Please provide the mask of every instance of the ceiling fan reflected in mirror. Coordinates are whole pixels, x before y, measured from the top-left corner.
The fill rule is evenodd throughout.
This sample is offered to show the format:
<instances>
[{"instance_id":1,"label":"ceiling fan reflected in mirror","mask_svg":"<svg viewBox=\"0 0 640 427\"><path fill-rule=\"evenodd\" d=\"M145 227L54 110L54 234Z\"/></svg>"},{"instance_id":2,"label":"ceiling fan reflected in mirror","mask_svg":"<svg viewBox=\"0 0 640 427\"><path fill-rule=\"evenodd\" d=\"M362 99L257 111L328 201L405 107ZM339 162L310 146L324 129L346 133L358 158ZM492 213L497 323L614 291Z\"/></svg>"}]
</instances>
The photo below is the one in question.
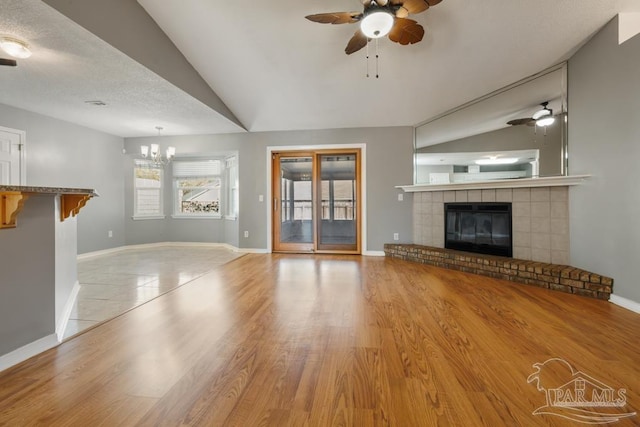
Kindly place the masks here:
<instances>
[{"instance_id":1,"label":"ceiling fan reflected in mirror","mask_svg":"<svg viewBox=\"0 0 640 427\"><path fill-rule=\"evenodd\" d=\"M0 49L13 58L24 59L29 58L32 53L27 43L17 38L3 35L4 36L0 36ZM11 66L15 67L18 62L14 59L0 58L0 66Z\"/></svg>"},{"instance_id":2,"label":"ceiling fan reflected in mirror","mask_svg":"<svg viewBox=\"0 0 640 427\"><path fill-rule=\"evenodd\" d=\"M542 108L535 112L532 117L523 118L511 120L506 123L513 126L522 125L545 127L545 128L555 122L555 117L552 109L548 108L549 100L540 104Z\"/></svg>"},{"instance_id":3,"label":"ceiling fan reflected in mirror","mask_svg":"<svg viewBox=\"0 0 640 427\"><path fill-rule=\"evenodd\" d=\"M345 12L323 13L305 16L309 21L327 24L343 24L360 22L360 27L348 43L344 52L349 55L365 47L370 40L387 36L392 41L403 45L412 44L422 41L424 34L424 28L414 20L406 18L412 14L418 14L441 2L443 0L362 0L364 7L363 12Z\"/></svg>"}]
</instances>

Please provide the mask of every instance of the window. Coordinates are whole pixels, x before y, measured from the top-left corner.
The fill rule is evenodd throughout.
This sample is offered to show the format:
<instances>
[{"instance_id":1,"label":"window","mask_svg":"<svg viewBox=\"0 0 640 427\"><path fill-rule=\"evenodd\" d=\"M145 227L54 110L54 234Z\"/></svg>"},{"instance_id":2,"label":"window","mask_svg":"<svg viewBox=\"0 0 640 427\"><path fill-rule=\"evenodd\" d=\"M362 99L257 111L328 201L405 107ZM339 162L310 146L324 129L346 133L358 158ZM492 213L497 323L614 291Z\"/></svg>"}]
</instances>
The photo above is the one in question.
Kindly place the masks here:
<instances>
[{"instance_id":1,"label":"window","mask_svg":"<svg viewBox=\"0 0 640 427\"><path fill-rule=\"evenodd\" d=\"M293 202L294 206L293 211L293 220L305 220L309 221L313 219L312 208L313 207L312 200L312 180L306 180L304 181L293 181Z\"/></svg>"},{"instance_id":2,"label":"window","mask_svg":"<svg viewBox=\"0 0 640 427\"><path fill-rule=\"evenodd\" d=\"M144 219L163 218L162 199L162 183L163 177L162 168L155 166L152 162L141 160L135 160L134 171L134 219Z\"/></svg>"},{"instance_id":3,"label":"window","mask_svg":"<svg viewBox=\"0 0 640 427\"><path fill-rule=\"evenodd\" d=\"M239 181L238 172L237 157L232 156L225 159L225 166L227 189L227 203L226 216L230 219L236 219L239 211Z\"/></svg>"},{"instance_id":4,"label":"window","mask_svg":"<svg viewBox=\"0 0 640 427\"><path fill-rule=\"evenodd\" d=\"M201 217L221 217L222 160L217 159L213 160L174 161L173 166L174 192L174 216Z\"/></svg>"},{"instance_id":5,"label":"window","mask_svg":"<svg viewBox=\"0 0 640 427\"><path fill-rule=\"evenodd\" d=\"M355 201L355 188L356 182L353 180L323 180L321 184L322 200L322 220L334 220L339 221L343 220L350 221L354 221Z\"/></svg>"},{"instance_id":6,"label":"window","mask_svg":"<svg viewBox=\"0 0 640 427\"><path fill-rule=\"evenodd\" d=\"M281 181L282 188L281 189L281 198L282 202L281 215L281 222L287 222L291 220L291 191L292 181L286 178L282 178Z\"/></svg>"}]
</instances>

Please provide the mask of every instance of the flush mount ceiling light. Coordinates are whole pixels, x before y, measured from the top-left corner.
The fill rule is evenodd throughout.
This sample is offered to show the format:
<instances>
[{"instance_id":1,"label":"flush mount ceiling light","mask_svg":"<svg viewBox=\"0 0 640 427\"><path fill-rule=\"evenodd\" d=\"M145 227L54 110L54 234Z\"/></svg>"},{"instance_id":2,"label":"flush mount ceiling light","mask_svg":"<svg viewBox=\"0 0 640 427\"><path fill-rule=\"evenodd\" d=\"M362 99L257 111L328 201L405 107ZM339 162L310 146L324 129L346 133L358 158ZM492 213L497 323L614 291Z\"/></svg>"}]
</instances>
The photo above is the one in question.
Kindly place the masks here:
<instances>
[{"instance_id":1,"label":"flush mount ceiling light","mask_svg":"<svg viewBox=\"0 0 640 427\"><path fill-rule=\"evenodd\" d=\"M495 156L490 156L492 157L477 160L474 162L478 165L497 165L512 164L516 163L519 159L520 158L502 158Z\"/></svg>"},{"instance_id":2,"label":"flush mount ceiling light","mask_svg":"<svg viewBox=\"0 0 640 427\"><path fill-rule=\"evenodd\" d=\"M12 37L6 36L2 36L0 39L0 48L13 57L23 59L30 57L33 54L29 48L27 43L21 40Z\"/></svg>"},{"instance_id":3,"label":"flush mount ceiling light","mask_svg":"<svg viewBox=\"0 0 640 427\"><path fill-rule=\"evenodd\" d=\"M366 15L361 22L361 31L366 37L374 39L386 36L390 31L394 24L394 16L386 10L377 10Z\"/></svg>"}]
</instances>

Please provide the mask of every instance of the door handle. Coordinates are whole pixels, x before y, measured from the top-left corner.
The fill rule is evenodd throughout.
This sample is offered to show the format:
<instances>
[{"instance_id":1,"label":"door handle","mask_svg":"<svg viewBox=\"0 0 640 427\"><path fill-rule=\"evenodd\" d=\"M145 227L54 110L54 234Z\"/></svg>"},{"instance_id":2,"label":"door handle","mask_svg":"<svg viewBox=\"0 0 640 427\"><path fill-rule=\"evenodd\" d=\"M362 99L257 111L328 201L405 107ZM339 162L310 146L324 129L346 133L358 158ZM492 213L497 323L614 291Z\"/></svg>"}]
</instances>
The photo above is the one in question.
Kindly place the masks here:
<instances>
[{"instance_id":1,"label":"door handle","mask_svg":"<svg viewBox=\"0 0 640 427\"><path fill-rule=\"evenodd\" d=\"M275 211L277 211L278 201L278 199L276 198L274 198L273 209Z\"/></svg>"}]
</instances>

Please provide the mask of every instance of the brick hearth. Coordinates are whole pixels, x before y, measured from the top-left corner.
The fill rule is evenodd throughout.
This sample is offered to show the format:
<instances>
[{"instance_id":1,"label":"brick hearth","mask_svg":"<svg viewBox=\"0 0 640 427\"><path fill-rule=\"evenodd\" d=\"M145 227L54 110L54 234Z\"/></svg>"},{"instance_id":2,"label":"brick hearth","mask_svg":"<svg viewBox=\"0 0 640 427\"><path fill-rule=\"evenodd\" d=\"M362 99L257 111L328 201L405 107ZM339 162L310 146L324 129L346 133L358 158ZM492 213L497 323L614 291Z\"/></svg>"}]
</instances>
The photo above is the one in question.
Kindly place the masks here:
<instances>
[{"instance_id":1,"label":"brick hearth","mask_svg":"<svg viewBox=\"0 0 640 427\"><path fill-rule=\"evenodd\" d=\"M469 253L434 247L410 244L384 244L385 255L390 257L496 278L594 298L608 300L612 291L613 279L570 266L553 264L519 259Z\"/></svg>"}]
</instances>

